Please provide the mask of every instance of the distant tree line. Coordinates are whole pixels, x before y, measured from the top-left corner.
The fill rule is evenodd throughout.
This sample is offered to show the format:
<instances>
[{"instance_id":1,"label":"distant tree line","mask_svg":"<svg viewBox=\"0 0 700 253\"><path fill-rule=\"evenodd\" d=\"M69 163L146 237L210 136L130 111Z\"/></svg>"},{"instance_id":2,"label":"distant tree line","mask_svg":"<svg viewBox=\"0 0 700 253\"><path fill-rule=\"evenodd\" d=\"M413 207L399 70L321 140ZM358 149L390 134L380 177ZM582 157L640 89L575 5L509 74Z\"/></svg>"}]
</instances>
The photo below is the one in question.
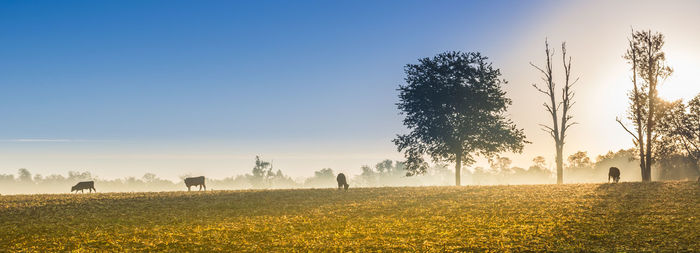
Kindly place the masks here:
<instances>
[{"instance_id":1,"label":"distant tree line","mask_svg":"<svg viewBox=\"0 0 700 253\"><path fill-rule=\"evenodd\" d=\"M0 174L0 194L63 193L67 193L76 182L94 180L98 192L185 191L184 185L181 180L176 182L158 177L152 173L147 173L140 177L128 177L120 179L101 179L88 172L69 171L67 175L54 174L46 176L31 173L28 169L19 169L16 174ZM254 165L250 173L221 179L207 178L208 189L217 190L292 188L332 188L336 186L335 178L338 172L330 168L325 168L315 171L312 177L295 180L283 173L281 169L274 170L271 163L256 157ZM412 175L404 161L394 161L386 159L371 166L362 166L360 174L348 175L349 184L353 187L448 185L453 183L455 172L445 164L435 164L426 168L426 172L419 175ZM488 167L477 167L460 171L465 183L471 185L517 184L550 184L556 182L556 172L541 155L533 158L532 164L526 167L514 166L511 158L500 156L490 158ZM622 181L641 181L636 149L626 149L597 156L594 161L585 151L579 151L569 156L565 164L566 183L606 182L608 168L614 166L620 168L622 175ZM665 144L658 154L657 172L654 176L654 180L691 180L700 175L697 157L700 153L691 147L700 143L691 144L681 136L670 133L661 137ZM675 110L679 110L681 105L695 109L686 110L686 114L691 111L700 112L700 96L686 104L677 102L673 103ZM668 129L662 126L663 131L679 131L688 134L676 128Z\"/></svg>"}]
</instances>

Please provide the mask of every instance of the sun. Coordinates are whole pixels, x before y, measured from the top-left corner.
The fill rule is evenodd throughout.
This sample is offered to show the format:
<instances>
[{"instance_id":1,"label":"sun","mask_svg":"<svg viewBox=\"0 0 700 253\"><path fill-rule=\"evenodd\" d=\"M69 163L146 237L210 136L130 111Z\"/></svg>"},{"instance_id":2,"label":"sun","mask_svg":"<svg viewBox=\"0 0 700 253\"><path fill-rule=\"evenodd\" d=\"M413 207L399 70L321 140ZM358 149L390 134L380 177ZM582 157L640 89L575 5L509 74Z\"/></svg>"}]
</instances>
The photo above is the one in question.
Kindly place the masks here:
<instances>
[{"instance_id":1,"label":"sun","mask_svg":"<svg viewBox=\"0 0 700 253\"><path fill-rule=\"evenodd\" d=\"M699 94L700 92L700 76L698 72L697 66L700 66L700 53L696 50L688 48L674 48L670 47L665 50L668 65L674 69L674 73L658 87L660 97L671 101L681 99L686 102Z\"/></svg>"}]
</instances>

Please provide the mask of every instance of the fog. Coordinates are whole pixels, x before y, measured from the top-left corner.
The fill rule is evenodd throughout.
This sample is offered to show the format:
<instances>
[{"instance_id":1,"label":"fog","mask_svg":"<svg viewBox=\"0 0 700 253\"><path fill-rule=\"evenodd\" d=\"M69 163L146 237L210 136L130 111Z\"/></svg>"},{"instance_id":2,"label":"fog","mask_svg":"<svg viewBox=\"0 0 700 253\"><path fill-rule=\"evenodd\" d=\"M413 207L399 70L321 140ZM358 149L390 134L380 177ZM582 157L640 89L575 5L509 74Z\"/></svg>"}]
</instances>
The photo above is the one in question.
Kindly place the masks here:
<instances>
[{"instance_id":1,"label":"fog","mask_svg":"<svg viewBox=\"0 0 700 253\"><path fill-rule=\"evenodd\" d=\"M139 177L130 177L119 179L102 179L93 175L88 171L72 171L65 175L56 174L46 175L34 174L26 169L19 169L16 174L0 174L1 194L69 193L71 186L78 182L94 180L96 189L100 192L182 191L187 189L182 180L176 182L163 179L152 173L146 173ZM337 186L335 178L338 172L329 167L315 171L311 177L293 179L285 174L281 169L274 170L271 164L257 157L250 173L235 176L206 179L207 190L277 189L298 188L333 188ZM371 166L362 166L360 174L346 176L351 187L424 186L454 186L455 176L450 164L438 164L431 166L425 174L413 176L406 176L407 172L401 161L383 160ZM641 181L640 168L633 149L611 152L591 159L586 152L578 151L567 158L564 174L565 183L597 183L608 182L607 174L609 167L618 167L621 172L621 182ZM466 185L549 184L555 183L555 174L544 158L539 156L533 159L530 165L521 167L512 165L511 159L504 157L496 157L489 160L490 167L476 167L462 170L462 182ZM700 175L697 162L684 156L674 156L658 162L654 169L654 180L693 180ZM186 177L198 175L182 175L181 180Z\"/></svg>"}]
</instances>

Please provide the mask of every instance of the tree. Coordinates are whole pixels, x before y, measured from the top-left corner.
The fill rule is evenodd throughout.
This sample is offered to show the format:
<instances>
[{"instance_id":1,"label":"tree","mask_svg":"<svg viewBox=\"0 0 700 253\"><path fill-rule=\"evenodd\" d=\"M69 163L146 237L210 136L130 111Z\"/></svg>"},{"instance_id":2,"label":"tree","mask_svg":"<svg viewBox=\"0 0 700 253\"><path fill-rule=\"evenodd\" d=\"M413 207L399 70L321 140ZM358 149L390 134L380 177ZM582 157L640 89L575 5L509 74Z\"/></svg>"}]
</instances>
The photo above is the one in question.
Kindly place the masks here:
<instances>
[{"instance_id":1,"label":"tree","mask_svg":"<svg viewBox=\"0 0 700 253\"><path fill-rule=\"evenodd\" d=\"M493 68L491 63L486 62L488 58L478 53L446 52L431 58L419 59L419 64L409 64L405 66L405 85L400 85L398 109L405 117L402 123L410 129L410 133L397 136L393 141L406 157L405 167L408 175L424 174L428 169L423 157L428 156L435 162L455 162L455 184L460 186L462 165L473 165L476 156L490 157L498 153L506 151L521 152L526 141L523 129L518 129L514 123L504 115L511 101L501 87L508 82L501 78L500 70Z\"/></svg>"},{"instance_id":2,"label":"tree","mask_svg":"<svg viewBox=\"0 0 700 253\"><path fill-rule=\"evenodd\" d=\"M570 182L579 182L583 180L586 181L586 179L591 177L595 173L593 163L589 157L588 158L587 152L582 151L578 151L568 157L568 164L566 168L567 174L569 175L567 181Z\"/></svg>"},{"instance_id":3,"label":"tree","mask_svg":"<svg viewBox=\"0 0 700 253\"><path fill-rule=\"evenodd\" d=\"M531 182L538 182L547 181L551 175L551 171L549 171L546 167L546 161L544 157L542 156L538 156L534 158L533 159L533 165L529 167L526 173L530 176Z\"/></svg>"},{"instance_id":4,"label":"tree","mask_svg":"<svg viewBox=\"0 0 700 253\"><path fill-rule=\"evenodd\" d=\"M279 168L276 173L270 173L268 179L269 186L277 188L292 188L297 186L297 183L290 177L284 174L283 173Z\"/></svg>"},{"instance_id":5,"label":"tree","mask_svg":"<svg viewBox=\"0 0 700 253\"><path fill-rule=\"evenodd\" d=\"M18 170L18 180L22 182L32 182L32 175L30 171L24 168L22 168Z\"/></svg>"},{"instance_id":6,"label":"tree","mask_svg":"<svg viewBox=\"0 0 700 253\"><path fill-rule=\"evenodd\" d=\"M304 184L308 187L325 187L334 186L336 181L336 176L334 171L330 168L324 168L314 172L314 176L305 180Z\"/></svg>"},{"instance_id":7,"label":"tree","mask_svg":"<svg viewBox=\"0 0 700 253\"><path fill-rule=\"evenodd\" d=\"M152 173L146 173L142 178L143 181L147 183L153 183L157 181L158 179L156 175Z\"/></svg>"},{"instance_id":8,"label":"tree","mask_svg":"<svg viewBox=\"0 0 700 253\"><path fill-rule=\"evenodd\" d=\"M361 168L362 172L359 176L359 181L365 186L376 186L377 184L377 173L372 168L366 165L362 165Z\"/></svg>"},{"instance_id":9,"label":"tree","mask_svg":"<svg viewBox=\"0 0 700 253\"><path fill-rule=\"evenodd\" d=\"M538 157L534 157L532 161L533 161L533 167L536 167L542 169L546 169L546 161L544 157L542 156L536 156Z\"/></svg>"},{"instance_id":10,"label":"tree","mask_svg":"<svg viewBox=\"0 0 700 253\"><path fill-rule=\"evenodd\" d=\"M394 171L393 162L392 160L386 159L376 164L375 167L378 173L383 174L390 174Z\"/></svg>"},{"instance_id":11,"label":"tree","mask_svg":"<svg viewBox=\"0 0 700 253\"><path fill-rule=\"evenodd\" d=\"M697 161L700 161L700 95L697 95L685 105L680 101L673 102L665 106L666 110L662 118L660 118L658 128L661 138L660 142L663 143L658 150L662 153L679 153L687 156Z\"/></svg>"},{"instance_id":12,"label":"tree","mask_svg":"<svg viewBox=\"0 0 700 253\"><path fill-rule=\"evenodd\" d=\"M572 87L579 79L571 81L571 56L567 60L566 53L566 43L561 43L564 72L564 85L562 89L561 101L557 102L556 93L556 83L554 82L553 73L552 59L554 55L554 50L550 50L549 45L547 40L545 40L545 46L546 64L544 69L532 63L529 64L540 71L543 75L542 79L545 83L545 87L541 88L534 84L531 85L538 91L546 95L550 100L543 104L546 110L552 118L552 126L540 124L544 131L548 132L554 140L556 153L555 159L557 170L557 184L563 184L563 149L567 130L576 123L570 121L573 117L570 113L570 109L574 104L573 100L574 94ZM561 112L561 118L559 118L559 112Z\"/></svg>"},{"instance_id":13,"label":"tree","mask_svg":"<svg viewBox=\"0 0 700 253\"><path fill-rule=\"evenodd\" d=\"M249 175L249 180L252 186L258 188L264 187L268 186L268 179L274 174L272 171L272 166L270 162L263 161L259 156L255 156L255 165L252 170L252 175Z\"/></svg>"},{"instance_id":14,"label":"tree","mask_svg":"<svg viewBox=\"0 0 700 253\"><path fill-rule=\"evenodd\" d=\"M654 156L658 166L655 167L660 170L657 174L662 179L679 179L696 177L700 172L700 94L685 104L681 101L665 102L660 103L659 110L663 112L663 116L659 119L657 127L659 136L658 148L654 148Z\"/></svg>"},{"instance_id":15,"label":"tree","mask_svg":"<svg viewBox=\"0 0 700 253\"><path fill-rule=\"evenodd\" d=\"M513 172L511 167L512 161L510 158L506 157L497 156L497 157L489 159L489 164L493 171L497 173L498 174L512 174L512 171Z\"/></svg>"},{"instance_id":16,"label":"tree","mask_svg":"<svg viewBox=\"0 0 700 253\"><path fill-rule=\"evenodd\" d=\"M587 152L583 151L578 151L568 157L568 161L569 167L574 168L588 168L592 167L593 164L590 158L588 157Z\"/></svg>"},{"instance_id":17,"label":"tree","mask_svg":"<svg viewBox=\"0 0 700 253\"><path fill-rule=\"evenodd\" d=\"M632 121L635 132L632 132L618 117L617 122L633 137L633 141L639 152L642 181L651 181L651 167L653 163L653 150L657 141L657 133L656 124L661 116L657 107L659 104L657 85L672 74L673 70L666 64L664 52L662 50L664 43L664 38L663 34L646 31L636 31L632 30L632 38L629 42L629 47L624 57L632 67L632 78L633 88L630 92L629 96L630 102L630 107L628 111L628 119Z\"/></svg>"}]
</instances>

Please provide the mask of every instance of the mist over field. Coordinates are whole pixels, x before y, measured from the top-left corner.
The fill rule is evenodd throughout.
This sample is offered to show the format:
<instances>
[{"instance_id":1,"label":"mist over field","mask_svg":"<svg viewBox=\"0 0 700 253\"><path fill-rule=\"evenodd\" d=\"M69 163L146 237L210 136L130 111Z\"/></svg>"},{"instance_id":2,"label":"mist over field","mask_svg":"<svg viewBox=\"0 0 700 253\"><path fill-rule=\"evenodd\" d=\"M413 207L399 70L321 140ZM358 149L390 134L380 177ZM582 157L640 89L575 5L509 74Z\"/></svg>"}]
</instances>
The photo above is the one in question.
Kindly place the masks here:
<instances>
[{"instance_id":1,"label":"mist over field","mask_svg":"<svg viewBox=\"0 0 700 253\"><path fill-rule=\"evenodd\" d=\"M19 169L17 174L0 174L0 194L66 193L70 191L70 187L78 182L94 180L97 192L137 192L180 191L187 190L182 180L176 181L164 179L153 173L147 173L143 175L118 179L101 179L87 171L70 171L67 175L55 174L47 175L35 174L26 169ZM206 182L207 190L278 189L313 188L333 188L337 186L336 177L338 172L329 167L315 171L313 176L304 178L292 178L286 175L282 169L276 169L268 162L260 160L250 173L232 176L214 175L207 177ZM362 174L348 174L348 183L353 187L418 186L448 186L454 184L454 170L445 165L431 166L427 173L408 177L403 162L384 160L373 165L361 167ZM539 157L533 159L533 163L526 168L513 165L511 160L505 156L491 160L491 167L478 167L463 170L462 177L464 185L506 185L529 184L555 184L555 174L546 164L545 158ZM621 150L592 158L584 152L577 152L569 157L566 169L566 183L600 183L609 182L607 177L608 167L618 167L621 172L621 181L626 182L641 181L639 164L634 158L633 150ZM697 166L692 160L677 158L660 165L653 176L653 180L672 180L693 181L699 176ZM181 180L186 177L195 175L181 175Z\"/></svg>"}]
</instances>

